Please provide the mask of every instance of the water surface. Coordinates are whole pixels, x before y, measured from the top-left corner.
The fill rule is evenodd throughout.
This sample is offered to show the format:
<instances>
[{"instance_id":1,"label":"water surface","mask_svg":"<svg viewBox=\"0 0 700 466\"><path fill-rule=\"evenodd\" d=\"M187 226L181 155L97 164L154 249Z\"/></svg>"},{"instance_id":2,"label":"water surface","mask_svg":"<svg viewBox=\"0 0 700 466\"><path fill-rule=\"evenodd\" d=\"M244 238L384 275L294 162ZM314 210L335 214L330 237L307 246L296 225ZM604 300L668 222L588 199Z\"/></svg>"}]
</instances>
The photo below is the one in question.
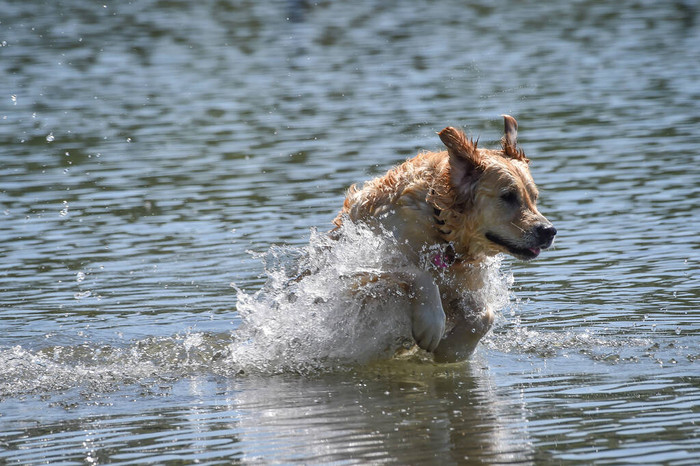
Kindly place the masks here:
<instances>
[{"instance_id":1,"label":"water surface","mask_svg":"<svg viewBox=\"0 0 700 466\"><path fill-rule=\"evenodd\" d=\"M695 464L700 453L700 281L700 220L696 211L700 194L700 34L697 2L510 2L495 7L489 2L225 2L144 1L129 3L27 2L5 1L0 26L0 463L60 463L233 462L252 463L644 463ZM499 292L509 299L492 332L468 363L440 366L419 360L289 371L266 363L263 349L244 371L229 351L241 322L237 296L252 296L271 277L270 256L300 254L317 231L329 229L348 185L380 174L420 150L440 148L435 132L448 125L460 126L487 147L501 137L503 112L514 115L520 123L520 138L541 191L541 209L559 229L556 247L531 264L503 259Z\"/></svg>"}]
</instances>

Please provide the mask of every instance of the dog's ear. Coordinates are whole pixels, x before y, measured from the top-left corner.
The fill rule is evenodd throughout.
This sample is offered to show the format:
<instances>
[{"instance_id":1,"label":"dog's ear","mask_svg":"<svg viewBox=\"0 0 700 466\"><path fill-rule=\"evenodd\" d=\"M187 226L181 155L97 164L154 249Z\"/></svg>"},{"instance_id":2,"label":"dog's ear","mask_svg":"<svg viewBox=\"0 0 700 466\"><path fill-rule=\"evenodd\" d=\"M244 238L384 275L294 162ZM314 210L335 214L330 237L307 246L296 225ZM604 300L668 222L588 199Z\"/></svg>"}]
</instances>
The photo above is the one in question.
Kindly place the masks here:
<instances>
[{"instance_id":1,"label":"dog's ear","mask_svg":"<svg viewBox=\"0 0 700 466\"><path fill-rule=\"evenodd\" d=\"M509 115L503 115L504 121L504 145L510 146L514 149L517 145L517 136L518 124L515 118Z\"/></svg>"},{"instance_id":2,"label":"dog's ear","mask_svg":"<svg viewBox=\"0 0 700 466\"><path fill-rule=\"evenodd\" d=\"M452 186L457 189L466 188L477 176L481 169L482 160L477 149L477 141L467 139L463 132L452 127L447 127L438 133L440 138L447 148L449 156L450 175Z\"/></svg>"},{"instance_id":3,"label":"dog's ear","mask_svg":"<svg viewBox=\"0 0 700 466\"><path fill-rule=\"evenodd\" d=\"M517 136L518 124L515 118L509 115L502 115L504 118L504 135L502 139L502 145L504 154L509 157L518 160L529 162L529 161L525 156L523 151L517 147Z\"/></svg>"}]
</instances>

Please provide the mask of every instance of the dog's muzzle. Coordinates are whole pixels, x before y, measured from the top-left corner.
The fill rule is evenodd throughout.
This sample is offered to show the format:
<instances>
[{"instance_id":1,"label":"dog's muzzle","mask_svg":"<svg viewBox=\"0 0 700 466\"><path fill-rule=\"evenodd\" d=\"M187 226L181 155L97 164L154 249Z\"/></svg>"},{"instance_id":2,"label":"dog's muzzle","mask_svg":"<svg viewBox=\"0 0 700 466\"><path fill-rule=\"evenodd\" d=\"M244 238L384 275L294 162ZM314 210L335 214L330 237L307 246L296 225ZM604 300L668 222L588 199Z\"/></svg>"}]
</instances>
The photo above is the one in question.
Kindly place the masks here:
<instances>
[{"instance_id":1,"label":"dog's muzzle","mask_svg":"<svg viewBox=\"0 0 700 466\"><path fill-rule=\"evenodd\" d=\"M557 232L556 228L549 223L544 223L536 226L530 231L529 237L527 242L528 244L523 246L509 242L509 241L491 232L487 232L485 235L488 240L505 248L510 254L523 260L530 260L535 258L540 254L541 250L549 248L552 244L555 236Z\"/></svg>"}]
</instances>

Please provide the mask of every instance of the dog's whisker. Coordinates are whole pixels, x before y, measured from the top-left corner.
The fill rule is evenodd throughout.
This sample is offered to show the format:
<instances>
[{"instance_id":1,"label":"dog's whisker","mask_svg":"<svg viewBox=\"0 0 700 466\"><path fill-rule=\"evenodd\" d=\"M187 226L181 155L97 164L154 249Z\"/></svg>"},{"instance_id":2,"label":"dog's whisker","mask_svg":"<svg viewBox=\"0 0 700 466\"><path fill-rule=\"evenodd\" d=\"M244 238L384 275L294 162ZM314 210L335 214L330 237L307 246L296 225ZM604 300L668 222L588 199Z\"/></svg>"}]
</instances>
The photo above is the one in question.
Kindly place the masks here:
<instances>
[{"instance_id":1,"label":"dog's whisker","mask_svg":"<svg viewBox=\"0 0 700 466\"><path fill-rule=\"evenodd\" d=\"M526 233L526 230L519 226L513 222L510 222L510 224L518 229L523 233Z\"/></svg>"}]
</instances>

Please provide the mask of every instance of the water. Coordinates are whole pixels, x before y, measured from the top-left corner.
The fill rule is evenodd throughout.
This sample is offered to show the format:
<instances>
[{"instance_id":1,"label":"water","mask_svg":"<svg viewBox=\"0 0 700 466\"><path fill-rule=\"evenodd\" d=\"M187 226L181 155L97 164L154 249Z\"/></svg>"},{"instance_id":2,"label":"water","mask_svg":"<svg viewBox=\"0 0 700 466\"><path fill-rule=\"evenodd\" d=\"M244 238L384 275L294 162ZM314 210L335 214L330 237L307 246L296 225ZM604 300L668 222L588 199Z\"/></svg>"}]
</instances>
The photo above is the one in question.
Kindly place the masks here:
<instances>
[{"instance_id":1,"label":"water","mask_svg":"<svg viewBox=\"0 0 700 466\"><path fill-rule=\"evenodd\" d=\"M697 2L511 2L494 7L490 2L179 2L35 2L4 1L0 23L0 443L0 462L10 463L383 463L640 463L695 464L700 454L700 298L697 202L700 197L700 34ZM487 146L500 137L502 112L518 117L521 138L542 194L541 209L560 231L555 248L531 264L504 259L494 275L493 299L505 299L495 327L468 363L438 366L419 358L371 361L379 346L362 331L353 339L333 328L360 318L327 301L285 304L274 325L264 318L275 310L264 304L284 298L277 279L329 229L348 185L377 175L421 149L438 149L437 130L459 124ZM390 259L392 252L367 242L346 258ZM315 282L315 291L328 290L337 260ZM285 327L303 336L296 352L287 351ZM380 336L402 327L399 321L376 321ZM318 310L325 311L322 326L307 318ZM309 344L316 331L321 345Z\"/></svg>"}]
</instances>

